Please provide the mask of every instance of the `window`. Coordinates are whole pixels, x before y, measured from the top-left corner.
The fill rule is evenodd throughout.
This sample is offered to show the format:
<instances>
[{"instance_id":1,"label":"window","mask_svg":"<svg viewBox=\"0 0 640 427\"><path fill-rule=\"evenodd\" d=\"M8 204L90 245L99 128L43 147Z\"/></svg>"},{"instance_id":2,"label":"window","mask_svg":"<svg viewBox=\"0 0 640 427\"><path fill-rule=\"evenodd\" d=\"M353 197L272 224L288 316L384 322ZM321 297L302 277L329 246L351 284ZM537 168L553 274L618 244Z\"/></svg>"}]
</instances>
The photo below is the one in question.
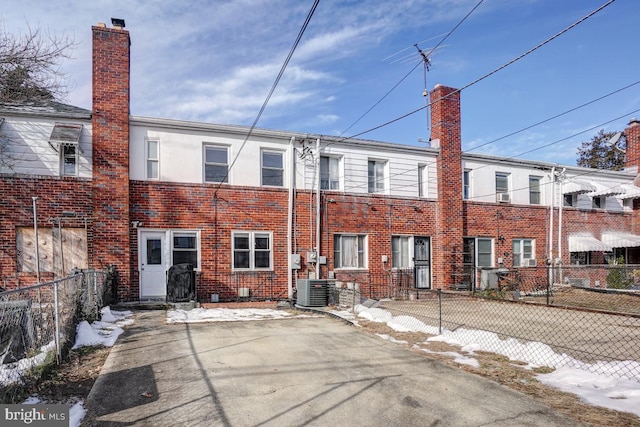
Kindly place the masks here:
<instances>
[{"instance_id":1,"label":"window","mask_svg":"<svg viewBox=\"0 0 640 427\"><path fill-rule=\"evenodd\" d=\"M411 267L411 258L412 238L408 236L392 236L392 268L406 268Z\"/></svg>"},{"instance_id":2,"label":"window","mask_svg":"<svg viewBox=\"0 0 640 427\"><path fill-rule=\"evenodd\" d=\"M339 182L339 163L340 159L335 157L328 157L322 156L320 159L320 169L321 189L326 190L339 190L340 187Z\"/></svg>"},{"instance_id":3,"label":"window","mask_svg":"<svg viewBox=\"0 0 640 427\"><path fill-rule=\"evenodd\" d=\"M366 235L334 235L334 268L366 268Z\"/></svg>"},{"instance_id":4,"label":"window","mask_svg":"<svg viewBox=\"0 0 640 427\"><path fill-rule=\"evenodd\" d=\"M541 177L537 176L529 176L529 192L530 204L535 205L539 205L541 202L541 191L540 189Z\"/></svg>"},{"instance_id":5,"label":"window","mask_svg":"<svg viewBox=\"0 0 640 427\"><path fill-rule=\"evenodd\" d=\"M269 232L232 232L232 261L233 269L247 269L251 270L268 269L272 269L272 234Z\"/></svg>"},{"instance_id":6,"label":"window","mask_svg":"<svg viewBox=\"0 0 640 427\"><path fill-rule=\"evenodd\" d=\"M219 146L205 145L204 149L205 151L205 161L204 166L205 178L205 182L228 183L228 148Z\"/></svg>"},{"instance_id":7,"label":"window","mask_svg":"<svg viewBox=\"0 0 640 427\"><path fill-rule=\"evenodd\" d=\"M284 186L284 169L283 152L263 151L262 154L262 185L267 186Z\"/></svg>"},{"instance_id":8,"label":"window","mask_svg":"<svg viewBox=\"0 0 640 427\"><path fill-rule=\"evenodd\" d=\"M384 179L385 177L385 162L381 161L369 160L368 163L368 193L381 193L385 191Z\"/></svg>"},{"instance_id":9,"label":"window","mask_svg":"<svg viewBox=\"0 0 640 427\"><path fill-rule=\"evenodd\" d=\"M425 165L419 165L418 168L418 197L427 197L427 166Z\"/></svg>"},{"instance_id":10,"label":"window","mask_svg":"<svg viewBox=\"0 0 640 427\"><path fill-rule=\"evenodd\" d=\"M147 179L159 179L159 140L147 140L146 149L146 171Z\"/></svg>"},{"instance_id":11,"label":"window","mask_svg":"<svg viewBox=\"0 0 640 427\"><path fill-rule=\"evenodd\" d=\"M534 243L534 239L513 239L513 267L532 266L530 260L535 260Z\"/></svg>"},{"instance_id":12,"label":"window","mask_svg":"<svg viewBox=\"0 0 640 427\"><path fill-rule=\"evenodd\" d=\"M192 264L195 269L199 268L198 232L172 232L172 265L185 263Z\"/></svg>"},{"instance_id":13,"label":"window","mask_svg":"<svg viewBox=\"0 0 640 427\"><path fill-rule=\"evenodd\" d=\"M493 267L493 244L492 239L488 238L478 238L476 242L477 252L477 267Z\"/></svg>"},{"instance_id":14,"label":"window","mask_svg":"<svg viewBox=\"0 0 640 427\"><path fill-rule=\"evenodd\" d=\"M567 207L572 207L576 205L576 196L573 194L565 194L564 197L564 206Z\"/></svg>"},{"instance_id":15,"label":"window","mask_svg":"<svg viewBox=\"0 0 640 427\"><path fill-rule=\"evenodd\" d=\"M571 252L570 255L570 261L572 265L589 265L590 263L590 253L588 252Z\"/></svg>"},{"instance_id":16,"label":"window","mask_svg":"<svg viewBox=\"0 0 640 427\"><path fill-rule=\"evenodd\" d=\"M500 194L509 194L509 174L496 172L495 176L495 180L496 194L499 197Z\"/></svg>"},{"instance_id":17,"label":"window","mask_svg":"<svg viewBox=\"0 0 640 427\"><path fill-rule=\"evenodd\" d=\"M592 205L593 209L603 209L605 205L605 197L601 197L595 196L597 197L593 197L592 201Z\"/></svg>"},{"instance_id":18,"label":"window","mask_svg":"<svg viewBox=\"0 0 640 427\"><path fill-rule=\"evenodd\" d=\"M66 145L61 145L60 155L61 153L61 170L63 176L77 176L78 174L77 147L74 145Z\"/></svg>"},{"instance_id":19,"label":"window","mask_svg":"<svg viewBox=\"0 0 640 427\"><path fill-rule=\"evenodd\" d=\"M463 199L467 201L470 197L470 178L471 170L467 169L466 168L463 172Z\"/></svg>"}]
</instances>

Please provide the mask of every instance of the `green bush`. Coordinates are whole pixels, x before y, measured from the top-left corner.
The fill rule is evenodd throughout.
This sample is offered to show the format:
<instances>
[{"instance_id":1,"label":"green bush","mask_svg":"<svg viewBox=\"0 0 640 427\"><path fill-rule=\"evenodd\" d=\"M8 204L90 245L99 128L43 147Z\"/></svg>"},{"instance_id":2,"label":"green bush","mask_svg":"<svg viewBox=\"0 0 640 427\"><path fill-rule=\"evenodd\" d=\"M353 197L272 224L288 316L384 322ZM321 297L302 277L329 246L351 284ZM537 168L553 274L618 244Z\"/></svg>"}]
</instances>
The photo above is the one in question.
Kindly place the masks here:
<instances>
[{"instance_id":1,"label":"green bush","mask_svg":"<svg viewBox=\"0 0 640 427\"><path fill-rule=\"evenodd\" d=\"M628 289L634 284L633 275L628 272L625 266L624 259L623 257L619 257L614 263L610 263L611 267L610 266L609 272L606 279L608 287L615 289Z\"/></svg>"}]
</instances>

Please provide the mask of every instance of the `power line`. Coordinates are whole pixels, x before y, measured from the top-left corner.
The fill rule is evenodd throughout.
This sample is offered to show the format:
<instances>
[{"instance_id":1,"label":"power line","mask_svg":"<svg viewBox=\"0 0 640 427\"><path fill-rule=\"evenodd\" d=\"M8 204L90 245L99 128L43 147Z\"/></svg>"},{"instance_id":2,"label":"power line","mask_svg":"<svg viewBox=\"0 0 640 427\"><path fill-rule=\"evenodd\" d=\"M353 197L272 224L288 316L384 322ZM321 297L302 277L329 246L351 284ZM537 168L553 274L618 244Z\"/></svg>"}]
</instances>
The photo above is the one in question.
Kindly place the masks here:
<instances>
[{"instance_id":1,"label":"power line","mask_svg":"<svg viewBox=\"0 0 640 427\"><path fill-rule=\"evenodd\" d=\"M407 73L388 91L364 113L346 129L342 132L338 135L341 136L345 133L366 116L400 85L410 75L424 62L419 62ZM481 0L461 19L447 34L426 54L421 53L421 54L425 60L465 21L480 5L485 0Z\"/></svg>"},{"instance_id":2,"label":"power line","mask_svg":"<svg viewBox=\"0 0 640 427\"><path fill-rule=\"evenodd\" d=\"M358 137L394 123L425 109L437 102L441 101L446 98L454 95L474 85L500 71L532 53L575 27L588 19L608 6L612 4L615 0L609 0L608 2L602 5L582 18L527 51L523 53L499 67L456 90L452 92L445 97L437 99L425 106L416 109L401 116L369 129L346 138L343 139L345 140Z\"/></svg>"},{"instance_id":3,"label":"power line","mask_svg":"<svg viewBox=\"0 0 640 427\"><path fill-rule=\"evenodd\" d=\"M320 0L315 0L297 36L295 41L288 54L270 90L264 102L245 137L231 164L230 164L224 177L218 185L214 193L214 197L216 196L218 191L222 185L227 179L230 172L238 159L240 153L243 149L254 130L283 75L285 70L297 47L318 5Z\"/></svg>"}]
</instances>

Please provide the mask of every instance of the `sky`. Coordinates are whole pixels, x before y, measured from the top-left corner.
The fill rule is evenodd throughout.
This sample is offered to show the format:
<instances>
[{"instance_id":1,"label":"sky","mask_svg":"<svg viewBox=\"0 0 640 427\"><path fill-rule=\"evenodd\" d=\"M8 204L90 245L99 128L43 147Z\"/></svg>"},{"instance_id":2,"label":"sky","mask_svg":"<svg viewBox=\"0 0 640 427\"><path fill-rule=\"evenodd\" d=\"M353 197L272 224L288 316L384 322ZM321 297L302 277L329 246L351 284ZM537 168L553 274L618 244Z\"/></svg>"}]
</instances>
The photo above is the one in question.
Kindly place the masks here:
<instances>
[{"instance_id":1,"label":"sky","mask_svg":"<svg viewBox=\"0 0 640 427\"><path fill-rule=\"evenodd\" d=\"M579 143L590 140L599 130L622 131L632 117L640 116L639 56L637 52L639 3L635 0L617 0L583 22L518 61L470 86L473 82L514 59L598 9L609 0L485 0L462 22L480 0L320 0L275 92L256 126L263 128L366 139L425 147L431 131L425 108L425 71L416 44L429 56L430 65L426 75L426 90L431 91L437 83L461 89L463 151L575 165ZM141 1L123 0L46 2L42 0L4 0L0 18L6 32L20 35L36 27L56 37L70 36L75 42L72 58L60 66L68 77L69 91L65 103L91 109L91 26L103 21L111 26L110 18L124 18L131 37L131 111L132 115L225 124L252 125L312 7L313 0L196 0L185 3L153 0ZM561 114L587 103L591 104L566 114ZM400 120L393 121L415 110L420 110Z\"/></svg>"},{"instance_id":2,"label":"sky","mask_svg":"<svg viewBox=\"0 0 640 427\"><path fill-rule=\"evenodd\" d=\"M614 375L618 372L628 372L623 367L639 363L634 361L597 362L597 372L609 372L610 376L592 372L589 364L573 359L565 354L558 354L545 344L537 342L523 342L512 338L502 339L492 332L463 328L458 328L452 331L427 325L415 318L407 315L394 316L386 310L357 304L352 310L328 310L332 314L359 326L359 319L382 323L399 332L421 332L432 336L416 348L428 354L438 353L452 358L455 363L477 367L481 364L474 356L476 352L483 351L505 355L511 359L527 363L522 369L530 369L541 366L554 367L554 371L547 374L538 374L536 378L542 383L576 395L589 404L640 415L640 382ZM315 316L308 314L294 315L284 310L262 309L197 308L192 310L167 310L167 324L240 321L260 321L286 319ZM73 348L96 345L113 346L125 328L135 322L135 317L131 311L112 311L109 306L101 309L101 320L90 323L83 321L78 325ZM11 384L13 378L19 378L25 370L43 363L46 353L54 348L53 344L43 347L41 353L8 366L0 365L0 384ZM77 398L70 406L70 427L79 426L86 413L83 399ZM437 352L428 348L429 342L444 342L456 347L460 347L460 351ZM385 334L376 334L382 339L402 346L408 344ZM31 396L23 404L45 403L37 396Z\"/></svg>"}]
</instances>

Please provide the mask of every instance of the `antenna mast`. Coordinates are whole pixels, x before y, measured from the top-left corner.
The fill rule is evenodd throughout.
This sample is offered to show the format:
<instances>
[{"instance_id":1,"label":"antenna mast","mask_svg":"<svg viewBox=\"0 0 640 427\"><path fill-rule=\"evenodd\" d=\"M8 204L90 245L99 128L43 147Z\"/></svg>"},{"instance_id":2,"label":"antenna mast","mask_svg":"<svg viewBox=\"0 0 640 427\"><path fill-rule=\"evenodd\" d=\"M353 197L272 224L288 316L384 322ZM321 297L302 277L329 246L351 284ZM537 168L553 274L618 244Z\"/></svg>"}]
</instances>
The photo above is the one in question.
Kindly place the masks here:
<instances>
[{"instance_id":1,"label":"antenna mast","mask_svg":"<svg viewBox=\"0 0 640 427\"><path fill-rule=\"evenodd\" d=\"M423 65L424 80L424 84L423 97L425 98L426 112L426 128L429 133L429 138L428 142L431 143L430 123L429 100L429 93L427 87L427 72L429 71L431 63L429 58L427 54L422 50L420 48L417 43L413 45L416 48L422 59Z\"/></svg>"}]
</instances>

